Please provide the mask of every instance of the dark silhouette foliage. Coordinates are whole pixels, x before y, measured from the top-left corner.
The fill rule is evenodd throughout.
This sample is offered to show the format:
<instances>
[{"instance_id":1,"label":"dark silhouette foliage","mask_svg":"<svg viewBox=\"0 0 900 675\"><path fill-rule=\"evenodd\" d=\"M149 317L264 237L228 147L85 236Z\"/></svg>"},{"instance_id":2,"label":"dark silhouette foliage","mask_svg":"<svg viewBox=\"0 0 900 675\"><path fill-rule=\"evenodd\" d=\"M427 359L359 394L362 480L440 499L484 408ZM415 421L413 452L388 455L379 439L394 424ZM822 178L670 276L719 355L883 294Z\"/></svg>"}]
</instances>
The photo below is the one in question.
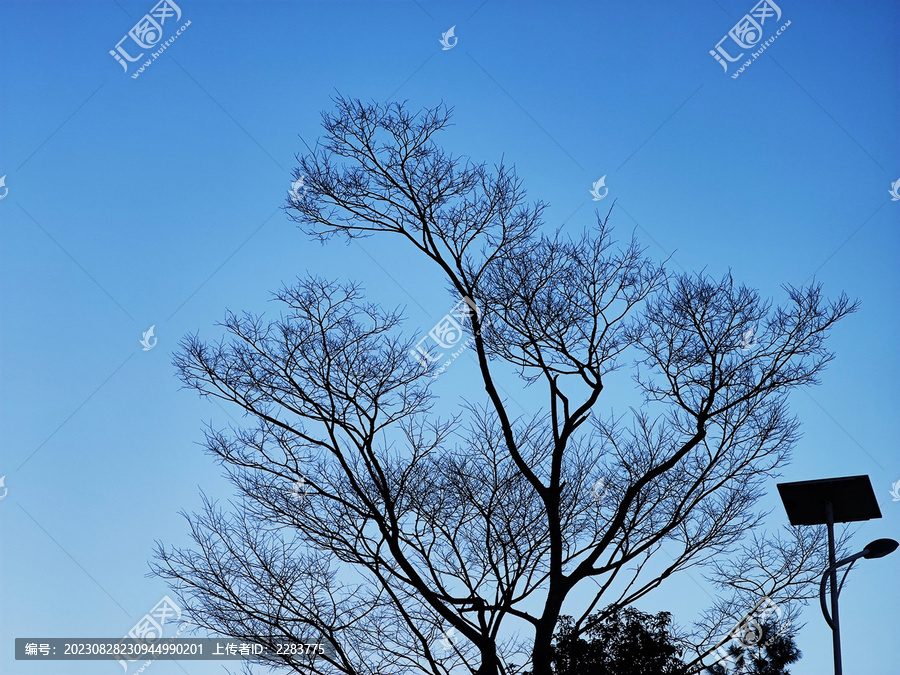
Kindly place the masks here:
<instances>
[{"instance_id":1,"label":"dark silhouette foliage","mask_svg":"<svg viewBox=\"0 0 900 675\"><path fill-rule=\"evenodd\" d=\"M631 607L609 613L581 635L577 635L572 617L563 616L556 634L551 657L554 675L687 675L686 665L680 658L683 647L670 629L671 616L667 611L649 615Z\"/></svg>"},{"instance_id":2,"label":"dark silhouette foliage","mask_svg":"<svg viewBox=\"0 0 900 675\"><path fill-rule=\"evenodd\" d=\"M775 622L770 621L761 625L761 632L757 646L750 646L739 643L732 643L727 650L731 662L720 662L707 669L708 675L791 675L787 666L799 661L802 655L795 642L792 633L779 632Z\"/></svg>"}]
</instances>

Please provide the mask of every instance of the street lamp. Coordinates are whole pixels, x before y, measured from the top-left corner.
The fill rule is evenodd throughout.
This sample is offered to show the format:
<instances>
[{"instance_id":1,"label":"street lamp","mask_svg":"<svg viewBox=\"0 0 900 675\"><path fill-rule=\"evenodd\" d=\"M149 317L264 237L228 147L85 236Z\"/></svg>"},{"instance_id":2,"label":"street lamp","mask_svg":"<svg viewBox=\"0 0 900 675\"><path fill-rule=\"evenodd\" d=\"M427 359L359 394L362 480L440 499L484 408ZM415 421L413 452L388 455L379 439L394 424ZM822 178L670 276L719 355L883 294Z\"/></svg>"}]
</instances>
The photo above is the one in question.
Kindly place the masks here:
<instances>
[{"instance_id":1,"label":"street lamp","mask_svg":"<svg viewBox=\"0 0 900 675\"><path fill-rule=\"evenodd\" d=\"M881 514L868 476L852 476L837 478L777 484L791 525L813 525L826 524L828 532L829 566L824 572L820 584L820 602L824 616L833 633L834 667L835 675L842 675L838 597L840 589L837 583L837 569L860 558L872 559L885 556L897 549L899 543L890 539L879 539L870 543L861 552L835 562L834 522L853 522L881 518ZM825 601L825 583L830 577L831 612L829 616ZM850 568L842 576L841 587Z\"/></svg>"},{"instance_id":2,"label":"street lamp","mask_svg":"<svg viewBox=\"0 0 900 675\"><path fill-rule=\"evenodd\" d=\"M836 562L833 567L826 569L822 576L820 583L820 603L823 614L830 627L834 630L835 625L827 609L825 598L825 588L827 580L831 573L846 564L850 565L845 572L837 589L838 595L849 572L856 560L860 558L873 559L883 557L891 553L900 546L897 541L890 539L879 539L870 543L860 552Z\"/></svg>"}]
</instances>

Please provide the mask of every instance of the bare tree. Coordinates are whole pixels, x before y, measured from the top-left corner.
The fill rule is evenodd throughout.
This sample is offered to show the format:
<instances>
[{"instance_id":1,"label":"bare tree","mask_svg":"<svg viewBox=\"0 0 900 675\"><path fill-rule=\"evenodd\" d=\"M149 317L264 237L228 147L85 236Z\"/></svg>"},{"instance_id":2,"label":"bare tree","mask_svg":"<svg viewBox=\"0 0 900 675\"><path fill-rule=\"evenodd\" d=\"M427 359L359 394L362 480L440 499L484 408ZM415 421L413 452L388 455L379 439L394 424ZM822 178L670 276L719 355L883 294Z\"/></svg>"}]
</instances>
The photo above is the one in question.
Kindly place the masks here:
<instances>
[{"instance_id":1,"label":"bare tree","mask_svg":"<svg viewBox=\"0 0 900 675\"><path fill-rule=\"evenodd\" d=\"M156 572L171 580L196 625L237 638L325 636L335 644L336 654L304 667L318 673L511 673L528 666L537 675L551 673L551 640L566 602L588 600L572 636L589 630L600 598L611 611L631 603L693 565L707 570L722 596L693 631L696 673L703 668L726 632L765 596L789 609L814 593L809 583L822 567L821 531L792 529L773 541L761 534L757 501L798 440L798 421L789 414L785 398L793 388L813 384L832 356L822 344L834 323L857 307L843 295L834 303L823 299L819 286L785 288L787 300L777 307L726 276L669 274L634 241L616 248L605 216L581 233L544 232L541 203L529 203L513 169L503 164L492 168L444 152L433 137L448 125L451 111L443 106L412 114L403 104L384 106L337 98L335 112L323 114L324 137L301 158L294 176L308 189L291 197L288 210L303 231L317 238L393 236L405 260L428 266L445 281L459 307L483 396L460 401L456 412L442 419L434 410L435 354L411 358L417 338L402 334L400 313L364 303L360 287L309 277L276 293L285 310L278 319L229 314L223 324L230 338L210 345L195 335L185 339L175 362L187 387L237 405L254 424L206 432L207 448L220 459L241 495L230 515L214 504L190 518L196 549L159 549ZM642 404L601 416L605 379L629 362ZM545 400L527 415L515 415L502 387L518 380Z\"/></svg>"}]
</instances>

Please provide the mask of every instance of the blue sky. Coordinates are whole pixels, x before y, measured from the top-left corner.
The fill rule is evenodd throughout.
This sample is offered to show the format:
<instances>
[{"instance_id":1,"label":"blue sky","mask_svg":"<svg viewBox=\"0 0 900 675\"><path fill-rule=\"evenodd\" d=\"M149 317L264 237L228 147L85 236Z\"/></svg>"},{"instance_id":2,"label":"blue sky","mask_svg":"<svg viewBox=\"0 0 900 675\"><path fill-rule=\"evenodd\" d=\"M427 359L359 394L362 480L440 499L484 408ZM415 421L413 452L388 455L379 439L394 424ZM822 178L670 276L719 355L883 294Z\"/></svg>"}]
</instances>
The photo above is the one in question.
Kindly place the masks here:
<instances>
[{"instance_id":1,"label":"blue sky","mask_svg":"<svg viewBox=\"0 0 900 675\"><path fill-rule=\"evenodd\" d=\"M635 231L652 256L672 256L672 269L725 271L779 302L782 283L802 284L815 275L831 297L843 292L862 301L860 311L838 325L829 346L838 354L819 386L791 397L805 433L783 480L869 474L884 517L858 526L853 544L900 535L900 501L891 501L891 485L900 480L898 319L900 206L888 193L899 176L898 4L781 0L782 19L765 23L765 39L788 20L789 27L735 80L708 53L754 3L741 0L618 3L600 2L206 2L181 0L182 18L164 26L166 40L187 20L191 25L135 80L108 53L154 2L0 2L0 172L8 189L0 204L0 471L8 491L0 506L0 671L19 674L121 672L112 662L25 663L13 661L13 636L122 636L169 591L160 579L146 577L153 539L186 544L186 525L177 512L197 510L201 492L226 500L232 490L200 445L203 421L229 422L225 411L180 388L170 359L179 339L191 331L214 337L225 309L266 311L271 291L307 272L362 281L371 300L407 305L408 329L427 330L449 307L441 282L403 256L391 239L322 246L305 238L281 212L297 154L320 134L319 116L336 92L368 100L406 100L416 108L444 102L456 109L445 147L481 161L514 163L532 199L547 201L547 226L581 227L616 200L612 221L621 240ZM845 669L867 675L895 674L900 657L897 606L900 554L861 564L841 595ZM808 605L798 643L805 656L792 673L817 675L831 669L830 633L816 605ZM662 587L639 605L647 611L668 610L686 624L709 600L689 579ZM154 663L151 673L224 673L220 663ZM772 529L786 522L773 482L766 500ZM438 393L450 401L473 383L460 371ZM592 202L590 184L605 175L609 196ZM144 352L138 340L152 324L159 344ZM444 51L438 39L453 25L458 44Z\"/></svg>"}]
</instances>

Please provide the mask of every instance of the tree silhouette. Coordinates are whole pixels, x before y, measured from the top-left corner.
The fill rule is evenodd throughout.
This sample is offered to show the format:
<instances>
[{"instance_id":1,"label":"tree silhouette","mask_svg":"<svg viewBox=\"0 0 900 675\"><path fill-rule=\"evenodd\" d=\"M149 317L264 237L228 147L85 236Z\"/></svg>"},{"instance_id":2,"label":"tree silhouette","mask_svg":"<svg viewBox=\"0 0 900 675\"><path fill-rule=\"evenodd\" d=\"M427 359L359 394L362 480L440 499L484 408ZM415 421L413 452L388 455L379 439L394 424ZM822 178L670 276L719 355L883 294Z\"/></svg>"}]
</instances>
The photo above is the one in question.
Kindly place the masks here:
<instances>
[{"instance_id":1,"label":"tree silhouette","mask_svg":"<svg viewBox=\"0 0 900 675\"><path fill-rule=\"evenodd\" d=\"M828 303L817 286L785 288L786 302L776 307L728 275L672 274L650 259L634 239L620 247L611 240L608 213L583 231L545 232L542 203L528 203L515 171L502 163L494 168L446 153L435 141L451 117L444 105L414 113L403 104L370 104L339 98L334 112L323 114L324 137L301 158L294 176L306 189L291 195L287 211L303 231L316 238L378 236L395 240L396 261L446 283L453 308L430 333L446 344L466 344L474 362L459 365L474 382L449 418L435 414L435 391L444 391L437 351L401 328L401 312L365 302L360 286L308 277L277 292L281 317L228 313L218 343L188 335L174 361L185 385L242 410L248 423L206 432L206 448L222 463L241 497L228 510L208 501L204 513L189 515L194 548L158 548L156 572L170 580L192 622L215 633L260 641L316 635L332 640L337 652L306 666L284 657L278 663L297 672L364 674L469 672L486 675L511 672L508 662L526 660L536 675L552 673L553 635L565 607L577 599L586 605L573 636L592 627L586 619L602 599L611 607L631 604L688 567L703 565L721 596L690 635L698 664L714 652L726 630L764 595L789 609L816 592L811 583L824 565L821 528L788 528L774 537L760 533L756 502L798 439L798 421L788 413L786 397L795 388L812 384L832 356L823 343L833 324L856 308L845 296ZM622 396L605 391L612 374L630 362L641 405L621 406ZM520 415L508 392L523 386L538 404ZM754 346L744 339L753 326Z\"/></svg>"},{"instance_id":2,"label":"tree silhouette","mask_svg":"<svg viewBox=\"0 0 900 675\"><path fill-rule=\"evenodd\" d=\"M552 650L553 675L687 675L688 671L680 656L684 647L670 629L671 615L665 611L654 615L641 612L630 606L621 610L609 608L588 631L581 637L577 637L572 617L562 616Z\"/></svg>"},{"instance_id":3,"label":"tree silhouette","mask_svg":"<svg viewBox=\"0 0 900 675\"><path fill-rule=\"evenodd\" d=\"M724 663L720 661L707 669L708 675L791 675L787 666L796 662L801 658L802 654L796 646L793 635L786 632L780 632L777 624L771 620L762 624L758 645L748 646L739 642L730 644L727 651L729 659ZM730 660L731 669L726 665Z\"/></svg>"},{"instance_id":4,"label":"tree silhouette","mask_svg":"<svg viewBox=\"0 0 900 675\"><path fill-rule=\"evenodd\" d=\"M571 616L563 616L552 647L553 675L692 675L701 671L696 667L691 667L680 658L685 651L685 643L671 627L671 615L667 612L647 614L630 607L619 609L612 607L591 617L593 627L578 634ZM765 621L753 645L734 642L728 645L727 658L705 669L706 675L790 675L786 666L798 661L802 655L797 648L792 634L781 630L775 621Z\"/></svg>"}]
</instances>

